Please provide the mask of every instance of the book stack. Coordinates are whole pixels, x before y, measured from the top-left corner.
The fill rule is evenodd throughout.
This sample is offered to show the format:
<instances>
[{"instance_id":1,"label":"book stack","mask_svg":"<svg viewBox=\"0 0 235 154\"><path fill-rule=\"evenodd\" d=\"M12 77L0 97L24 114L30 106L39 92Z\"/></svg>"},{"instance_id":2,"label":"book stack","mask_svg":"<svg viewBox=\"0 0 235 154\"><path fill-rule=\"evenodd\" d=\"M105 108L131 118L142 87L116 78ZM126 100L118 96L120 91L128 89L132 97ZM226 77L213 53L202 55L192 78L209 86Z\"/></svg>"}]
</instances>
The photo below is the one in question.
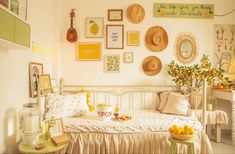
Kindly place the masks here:
<instances>
[{"instance_id":1,"label":"book stack","mask_svg":"<svg viewBox=\"0 0 235 154\"><path fill-rule=\"evenodd\" d=\"M68 143L68 137L65 135L60 135L62 136L58 136L52 137L52 141L56 146L60 146Z\"/></svg>"}]
</instances>

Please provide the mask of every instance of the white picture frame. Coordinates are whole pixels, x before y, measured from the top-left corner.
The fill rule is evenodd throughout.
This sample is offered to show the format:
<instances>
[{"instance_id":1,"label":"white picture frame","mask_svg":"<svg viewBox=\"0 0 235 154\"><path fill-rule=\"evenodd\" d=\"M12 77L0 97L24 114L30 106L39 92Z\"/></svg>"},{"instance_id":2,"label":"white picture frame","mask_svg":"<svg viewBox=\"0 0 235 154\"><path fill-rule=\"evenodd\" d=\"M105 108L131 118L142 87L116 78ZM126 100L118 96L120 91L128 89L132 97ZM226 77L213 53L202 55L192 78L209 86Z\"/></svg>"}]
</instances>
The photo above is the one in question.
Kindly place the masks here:
<instances>
[{"instance_id":1,"label":"white picture frame","mask_svg":"<svg viewBox=\"0 0 235 154\"><path fill-rule=\"evenodd\" d=\"M106 48L109 49L123 49L124 47L124 25L106 25Z\"/></svg>"},{"instance_id":2,"label":"white picture frame","mask_svg":"<svg viewBox=\"0 0 235 154\"><path fill-rule=\"evenodd\" d=\"M57 118L59 119L51 119L54 120L55 120L55 124L51 127L49 131L50 131L51 137L52 138L53 137L60 136L64 135L63 125L63 121L62 118ZM48 121L45 122L50 122L51 120Z\"/></svg>"},{"instance_id":3,"label":"white picture frame","mask_svg":"<svg viewBox=\"0 0 235 154\"><path fill-rule=\"evenodd\" d=\"M119 73L120 71L120 56L118 55L104 55L104 72L107 73Z\"/></svg>"},{"instance_id":4,"label":"white picture frame","mask_svg":"<svg viewBox=\"0 0 235 154\"><path fill-rule=\"evenodd\" d=\"M133 63L133 60L134 56L133 52L125 52L123 58L124 63Z\"/></svg>"},{"instance_id":5,"label":"white picture frame","mask_svg":"<svg viewBox=\"0 0 235 154\"><path fill-rule=\"evenodd\" d=\"M88 38L103 38L104 32L104 18L102 17L87 17L85 20L85 37Z\"/></svg>"}]
</instances>

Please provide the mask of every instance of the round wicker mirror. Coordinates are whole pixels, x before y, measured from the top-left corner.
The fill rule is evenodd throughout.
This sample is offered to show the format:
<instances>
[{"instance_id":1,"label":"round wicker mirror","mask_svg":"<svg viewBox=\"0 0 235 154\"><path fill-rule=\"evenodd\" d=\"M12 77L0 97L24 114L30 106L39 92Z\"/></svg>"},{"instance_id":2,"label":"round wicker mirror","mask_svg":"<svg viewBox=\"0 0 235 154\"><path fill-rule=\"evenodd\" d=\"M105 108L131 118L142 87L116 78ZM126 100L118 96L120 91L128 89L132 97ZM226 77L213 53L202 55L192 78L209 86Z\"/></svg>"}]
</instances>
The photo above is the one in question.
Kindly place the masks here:
<instances>
[{"instance_id":1,"label":"round wicker mirror","mask_svg":"<svg viewBox=\"0 0 235 154\"><path fill-rule=\"evenodd\" d=\"M182 33L177 37L176 44L176 55L179 61L183 63L189 63L195 59L197 51L196 50L196 43L194 38L193 38L191 33Z\"/></svg>"}]
</instances>

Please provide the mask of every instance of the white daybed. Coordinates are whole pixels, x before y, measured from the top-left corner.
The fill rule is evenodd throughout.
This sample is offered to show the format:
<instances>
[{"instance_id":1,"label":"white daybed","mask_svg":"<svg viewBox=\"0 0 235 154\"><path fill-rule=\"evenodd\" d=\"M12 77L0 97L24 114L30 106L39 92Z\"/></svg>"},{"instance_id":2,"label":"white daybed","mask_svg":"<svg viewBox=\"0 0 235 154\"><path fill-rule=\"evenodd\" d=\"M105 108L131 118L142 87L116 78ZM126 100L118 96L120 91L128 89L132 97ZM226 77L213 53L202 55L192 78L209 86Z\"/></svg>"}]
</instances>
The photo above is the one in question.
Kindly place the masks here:
<instances>
[{"instance_id":1,"label":"white daybed","mask_svg":"<svg viewBox=\"0 0 235 154\"><path fill-rule=\"evenodd\" d=\"M165 86L142 86L134 87L118 86L94 87L64 86L60 85L60 91L68 92L75 91L82 88L87 90L92 93L92 101L95 105L101 102L111 102L114 104L118 103L120 108L125 112L132 115L133 119L125 122L107 121L100 121L97 116L96 112L90 113L83 117L79 117L63 118L65 132L69 138L69 143L64 152L69 153L118 153L122 154L127 153L168 153L170 144L168 140L169 135L168 130L169 127L175 124L182 126L186 124L191 126L196 130L195 137L195 147L196 153L212 153L212 148L209 140L204 130L206 120L204 116L206 112L205 107L206 99L206 87L204 84L204 89L203 118L203 125L198 121L191 117L179 116L159 113L156 109L158 105L158 101L157 91L168 90L174 90L179 87ZM183 145L179 145L178 151L181 153L187 153L186 147ZM38 97L40 102L41 97Z\"/></svg>"}]
</instances>

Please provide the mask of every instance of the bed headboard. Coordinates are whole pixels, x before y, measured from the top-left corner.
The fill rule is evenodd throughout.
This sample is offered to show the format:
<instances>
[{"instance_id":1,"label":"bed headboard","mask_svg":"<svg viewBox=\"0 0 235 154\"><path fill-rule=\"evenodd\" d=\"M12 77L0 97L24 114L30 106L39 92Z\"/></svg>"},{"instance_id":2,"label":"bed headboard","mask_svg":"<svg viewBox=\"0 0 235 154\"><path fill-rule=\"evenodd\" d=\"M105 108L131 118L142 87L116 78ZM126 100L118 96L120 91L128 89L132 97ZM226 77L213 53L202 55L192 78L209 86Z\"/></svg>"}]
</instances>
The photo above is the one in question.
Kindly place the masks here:
<instances>
[{"instance_id":1,"label":"bed headboard","mask_svg":"<svg viewBox=\"0 0 235 154\"><path fill-rule=\"evenodd\" d=\"M179 91L181 87L177 86L167 86L169 85L163 86L85 86L65 85L63 84L63 80L61 80L60 85L58 90L60 94L67 93L72 93L80 91L82 89L91 93L91 98L90 100L91 104L95 105L99 103L118 104L121 109L150 109L155 110L158 108L159 104L159 98L157 93L163 91ZM203 113L202 111L203 123L204 128L206 128L206 117L207 91L207 82L204 78L203 87L204 88L198 88L204 91L202 93L203 98L202 105ZM40 94L42 89L40 85L40 82L38 80L38 94ZM43 102L41 99L41 95L38 95L38 103L45 103L45 99ZM199 89L197 88L189 87L192 90L194 90ZM49 87L52 88L54 87Z\"/></svg>"},{"instance_id":2,"label":"bed headboard","mask_svg":"<svg viewBox=\"0 0 235 154\"><path fill-rule=\"evenodd\" d=\"M80 86L68 85L64 85L62 90L63 94L68 93L73 93L82 89L90 92L91 96L90 100L91 104L95 105L100 103L117 104L118 104L121 109L157 109L157 108L159 104L159 98L158 93L162 91L175 91L179 90L179 86Z\"/></svg>"}]
</instances>

